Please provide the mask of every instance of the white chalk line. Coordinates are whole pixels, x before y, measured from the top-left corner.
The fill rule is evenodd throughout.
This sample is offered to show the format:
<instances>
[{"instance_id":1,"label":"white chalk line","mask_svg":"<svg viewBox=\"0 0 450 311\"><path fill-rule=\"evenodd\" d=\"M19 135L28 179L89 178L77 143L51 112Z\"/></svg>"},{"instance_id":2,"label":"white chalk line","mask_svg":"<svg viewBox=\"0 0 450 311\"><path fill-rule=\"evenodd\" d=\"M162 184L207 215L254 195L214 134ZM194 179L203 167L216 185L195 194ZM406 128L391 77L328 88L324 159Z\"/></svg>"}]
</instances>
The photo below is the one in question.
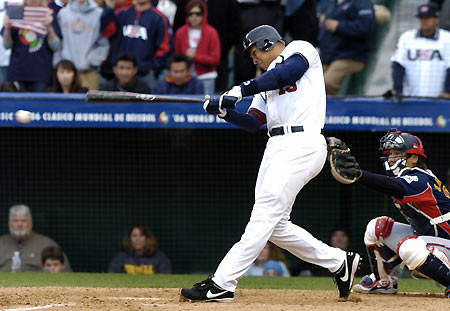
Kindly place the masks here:
<instances>
[{"instance_id":1,"label":"white chalk line","mask_svg":"<svg viewBox=\"0 0 450 311\"><path fill-rule=\"evenodd\" d=\"M38 306L31 307L27 307L8 309L3 309L0 311L23 311L34 310L47 309L57 307L62 307L73 306L77 304L75 303L70 303L66 304L53 304Z\"/></svg>"},{"instance_id":2,"label":"white chalk line","mask_svg":"<svg viewBox=\"0 0 450 311\"><path fill-rule=\"evenodd\" d=\"M176 299L172 299L168 298L167 299L163 298L159 298L143 297L109 297L109 299L114 300L146 300L155 301L162 300L167 301L174 300Z\"/></svg>"}]
</instances>

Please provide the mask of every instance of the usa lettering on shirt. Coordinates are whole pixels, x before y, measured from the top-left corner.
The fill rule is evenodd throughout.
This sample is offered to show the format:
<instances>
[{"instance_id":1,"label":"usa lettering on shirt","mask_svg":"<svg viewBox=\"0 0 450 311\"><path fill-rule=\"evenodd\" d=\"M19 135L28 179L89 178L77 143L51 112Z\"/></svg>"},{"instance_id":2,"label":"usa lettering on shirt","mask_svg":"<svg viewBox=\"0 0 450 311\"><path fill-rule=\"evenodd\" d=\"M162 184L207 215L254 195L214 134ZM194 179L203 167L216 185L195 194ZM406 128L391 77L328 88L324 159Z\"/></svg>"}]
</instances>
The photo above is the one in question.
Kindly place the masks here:
<instances>
[{"instance_id":1,"label":"usa lettering on shirt","mask_svg":"<svg viewBox=\"0 0 450 311\"><path fill-rule=\"evenodd\" d=\"M143 40L147 40L148 38L147 30L145 27L138 25L124 25L123 28L123 36L126 37L137 39L141 38Z\"/></svg>"}]
</instances>

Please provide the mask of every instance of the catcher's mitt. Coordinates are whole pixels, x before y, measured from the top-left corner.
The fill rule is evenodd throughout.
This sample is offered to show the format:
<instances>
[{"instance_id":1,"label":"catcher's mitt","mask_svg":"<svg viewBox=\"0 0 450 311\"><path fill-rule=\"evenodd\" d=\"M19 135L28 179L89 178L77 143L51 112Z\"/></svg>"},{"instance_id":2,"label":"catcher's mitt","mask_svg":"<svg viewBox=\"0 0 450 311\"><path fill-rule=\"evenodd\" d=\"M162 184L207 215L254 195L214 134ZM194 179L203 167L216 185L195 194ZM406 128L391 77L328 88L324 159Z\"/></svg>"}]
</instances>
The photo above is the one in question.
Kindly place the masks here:
<instances>
[{"instance_id":1,"label":"catcher's mitt","mask_svg":"<svg viewBox=\"0 0 450 311\"><path fill-rule=\"evenodd\" d=\"M327 157L331 167L331 173L334 178L341 183L346 184L350 184L356 181L361 175L361 169L354 156L351 155L350 150L343 141L335 137L327 137L326 139L327 143L328 155Z\"/></svg>"}]
</instances>

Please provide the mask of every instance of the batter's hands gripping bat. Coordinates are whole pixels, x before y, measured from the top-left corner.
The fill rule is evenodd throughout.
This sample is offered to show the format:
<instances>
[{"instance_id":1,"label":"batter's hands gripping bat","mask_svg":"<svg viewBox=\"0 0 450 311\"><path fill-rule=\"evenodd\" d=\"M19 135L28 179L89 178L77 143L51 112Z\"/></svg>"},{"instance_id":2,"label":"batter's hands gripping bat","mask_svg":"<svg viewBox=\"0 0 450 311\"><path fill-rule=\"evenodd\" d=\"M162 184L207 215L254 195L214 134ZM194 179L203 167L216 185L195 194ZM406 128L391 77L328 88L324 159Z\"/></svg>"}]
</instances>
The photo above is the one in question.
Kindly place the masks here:
<instances>
[{"instance_id":1,"label":"batter's hands gripping bat","mask_svg":"<svg viewBox=\"0 0 450 311\"><path fill-rule=\"evenodd\" d=\"M351 155L350 150L343 141L335 137L327 137L326 139L327 143L328 155L327 157L331 167L331 173L334 178L339 182L345 184L350 184L356 181L361 175L361 170L359 165L354 156Z\"/></svg>"},{"instance_id":2,"label":"batter's hands gripping bat","mask_svg":"<svg viewBox=\"0 0 450 311\"><path fill-rule=\"evenodd\" d=\"M205 95L205 98L200 98L186 97L163 95L144 94L128 92L99 91L91 90L86 93L86 101L91 102L158 102L162 103L166 102L181 103L199 103L203 104L207 101L211 99L210 95ZM230 104L229 107L223 107L229 109L234 109L235 105Z\"/></svg>"}]
</instances>

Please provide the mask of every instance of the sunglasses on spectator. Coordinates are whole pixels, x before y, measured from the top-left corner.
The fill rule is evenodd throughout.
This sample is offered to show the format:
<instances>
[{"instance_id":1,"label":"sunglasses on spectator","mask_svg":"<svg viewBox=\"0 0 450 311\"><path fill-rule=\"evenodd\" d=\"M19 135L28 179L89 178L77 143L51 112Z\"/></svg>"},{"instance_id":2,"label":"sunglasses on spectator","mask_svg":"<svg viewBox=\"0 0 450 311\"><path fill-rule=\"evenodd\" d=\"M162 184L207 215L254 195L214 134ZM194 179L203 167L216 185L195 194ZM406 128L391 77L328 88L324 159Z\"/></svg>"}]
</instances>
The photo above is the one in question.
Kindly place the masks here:
<instances>
[{"instance_id":1,"label":"sunglasses on spectator","mask_svg":"<svg viewBox=\"0 0 450 311\"><path fill-rule=\"evenodd\" d=\"M203 12L190 12L189 11L188 16L194 16L194 15L198 16L202 16L203 14Z\"/></svg>"}]
</instances>

